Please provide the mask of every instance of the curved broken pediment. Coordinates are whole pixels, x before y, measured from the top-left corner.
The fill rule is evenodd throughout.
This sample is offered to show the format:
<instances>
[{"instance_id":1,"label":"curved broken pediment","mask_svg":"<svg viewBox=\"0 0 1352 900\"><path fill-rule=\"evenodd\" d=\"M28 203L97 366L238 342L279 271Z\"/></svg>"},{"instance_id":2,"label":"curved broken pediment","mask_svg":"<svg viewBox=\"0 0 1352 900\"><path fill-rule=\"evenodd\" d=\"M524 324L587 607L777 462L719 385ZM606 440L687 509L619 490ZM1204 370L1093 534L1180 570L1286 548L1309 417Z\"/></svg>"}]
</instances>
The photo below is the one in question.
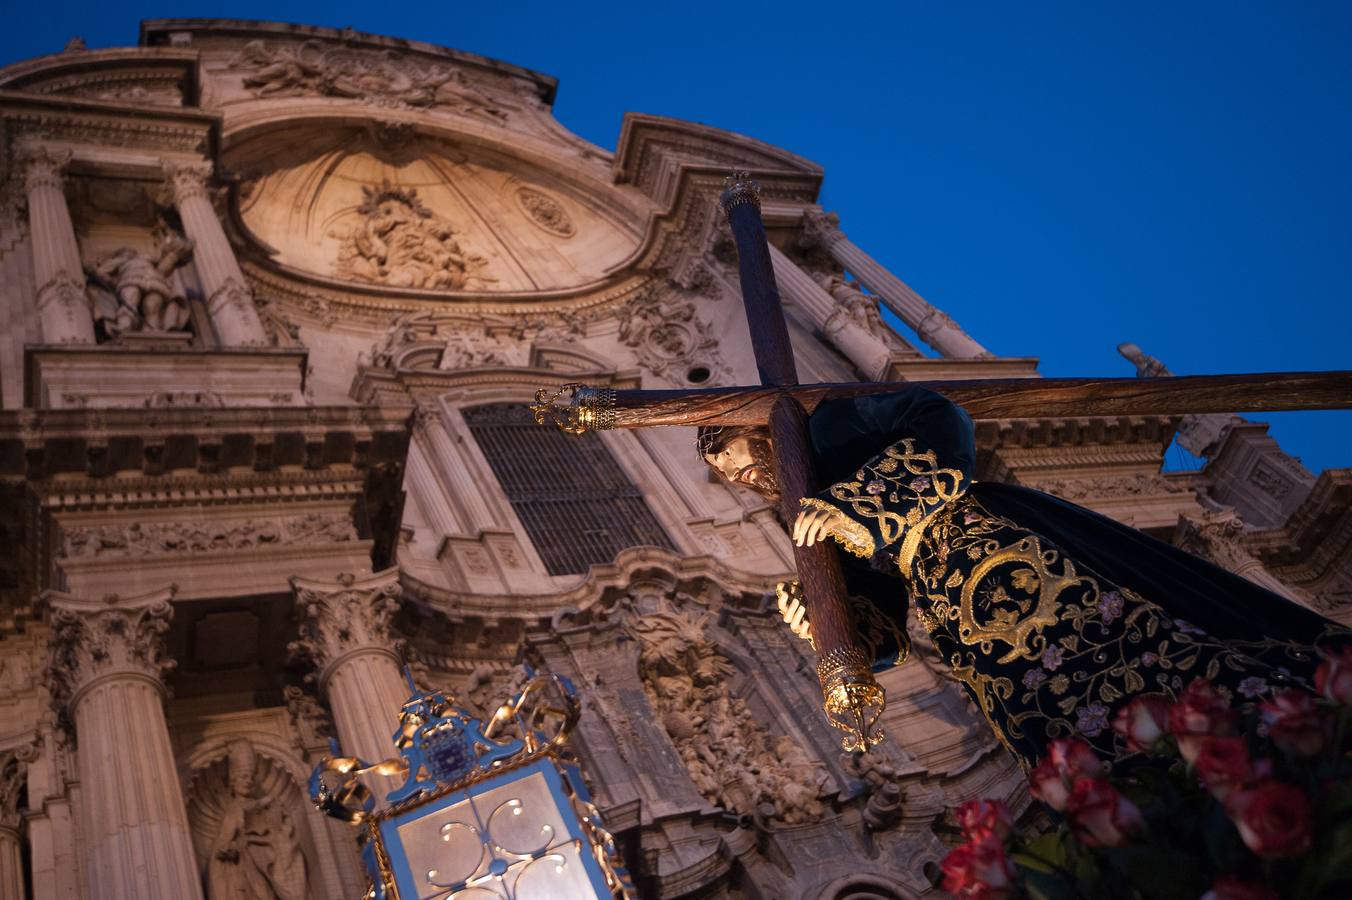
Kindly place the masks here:
<instances>
[{"instance_id":1,"label":"curved broken pediment","mask_svg":"<svg viewBox=\"0 0 1352 900\"><path fill-rule=\"evenodd\" d=\"M277 264L324 279L402 292L469 293L529 293L577 288L599 280L633 254L639 240L599 203L560 178L531 165L478 148L463 149L394 124L340 130L313 125L302 140L293 126L282 133L256 135L228 151L232 168L245 174L239 213L244 224Z\"/></svg>"}]
</instances>

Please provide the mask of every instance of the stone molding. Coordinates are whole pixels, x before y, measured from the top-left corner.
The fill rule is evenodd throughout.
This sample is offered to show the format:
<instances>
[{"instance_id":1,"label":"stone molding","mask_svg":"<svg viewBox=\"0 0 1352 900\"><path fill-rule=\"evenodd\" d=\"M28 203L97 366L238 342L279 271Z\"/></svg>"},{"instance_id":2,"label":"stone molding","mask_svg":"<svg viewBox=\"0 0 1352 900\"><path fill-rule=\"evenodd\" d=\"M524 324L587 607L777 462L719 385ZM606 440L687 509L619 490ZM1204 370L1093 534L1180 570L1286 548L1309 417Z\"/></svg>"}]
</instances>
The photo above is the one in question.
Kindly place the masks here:
<instances>
[{"instance_id":1,"label":"stone molding","mask_svg":"<svg viewBox=\"0 0 1352 900\"><path fill-rule=\"evenodd\" d=\"M170 586L134 597L109 596L96 601L54 591L45 592L43 597L50 607L50 660L45 674L53 707L60 721L69 726L71 712L92 686L111 678L132 678L151 682L163 695L167 690L163 680L178 664L165 653L164 637L173 615L171 601L177 588Z\"/></svg>"},{"instance_id":2,"label":"stone molding","mask_svg":"<svg viewBox=\"0 0 1352 900\"><path fill-rule=\"evenodd\" d=\"M288 644L287 649L293 660L307 664L314 669L321 689L325 687L330 675L345 660L357 654L372 653L387 655L399 663L400 657L391 623L400 608L402 593L398 569L394 568L372 575L339 574L336 582L323 582L299 578L291 579L301 621L298 639Z\"/></svg>"},{"instance_id":3,"label":"stone molding","mask_svg":"<svg viewBox=\"0 0 1352 900\"><path fill-rule=\"evenodd\" d=\"M221 520L209 525L197 520L186 522L137 522L87 526L67 526L62 528L61 558L135 558L156 555L196 553L312 543L339 543L359 540L355 529L348 515L309 513L300 515Z\"/></svg>"}]
</instances>

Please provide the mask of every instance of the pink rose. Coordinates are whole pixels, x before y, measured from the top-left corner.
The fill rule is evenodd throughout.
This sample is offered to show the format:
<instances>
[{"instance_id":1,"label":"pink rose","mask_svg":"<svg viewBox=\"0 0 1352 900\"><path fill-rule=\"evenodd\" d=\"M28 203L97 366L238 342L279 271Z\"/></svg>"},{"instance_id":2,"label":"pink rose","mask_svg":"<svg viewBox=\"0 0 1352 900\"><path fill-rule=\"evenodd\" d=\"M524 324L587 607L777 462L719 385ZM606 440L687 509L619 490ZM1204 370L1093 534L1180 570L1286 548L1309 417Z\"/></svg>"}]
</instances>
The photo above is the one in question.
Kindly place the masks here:
<instances>
[{"instance_id":1,"label":"pink rose","mask_svg":"<svg viewBox=\"0 0 1352 900\"><path fill-rule=\"evenodd\" d=\"M1261 719L1272 742L1285 753L1297 757L1315 757L1323 750L1326 742L1326 729L1318 707L1310 695L1301 690L1284 690L1273 694L1272 698L1261 702L1259 707Z\"/></svg>"},{"instance_id":2,"label":"pink rose","mask_svg":"<svg viewBox=\"0 0 1352 900\"><path fill-rule=\"evenodd\" d=\"M1223 802L1231 792L1249 782L1254 776L1254 769L1246 746L1242 738L1208 738L1203 741L1194 764L1199 777L1213 795Z\"/></svg>"},{"instance_id":3,"label":"pink rose","mask_svg":"<svg viewBox=\"0 0 1352 900\"><path fill-rule=\"evenodd\" d=\"M1300 856L1309 850L1312 836L1312 818L1310 801L1300 789L1269 779L1260 782L1252 788L1234 792L1227 800L1226 809L1246 845L1257 855L1267 858L1286 858Z\"/></svg>"},{"instance_id":4,"label":"pink rose","mask_svg":"<svg viewBox=\"0 0 1352 900\"><path fill-rule=\"evenodd\" d=\"M1113 730L1122 737L1128 749L1137 752L1149 750L1168 733L1169 711L1171 704L1168 698L1160 694L1150 694L1138 697L1118 710L1113 723Z\"/></svg>"},{"instance_id":5,"label":"pink rose","mask_svg":"<svg viewBox=\"0 0 1352 900\"><path fill-rule=\"evenodd\" d=\"M940 865L944 875L943 890L958 898L973 900L1003 900L1014 897L1016 893L1013 881L1015 873L1005 854L1001 841L992 833L984 837L956 847L946 855Z\"/></svg>"},{"instance_id":6,"label":"pink rose","mask_svg":"<svg viewBox=\"0 0 1352 900\"><path fill-rule=\"evenodd\" d=\"M1224 876L1216 880L1213 884L1212 889L1202 896L1201 900L1279 900L1279 895L1272 889L1265 884L1256 882L1244 881L1233 876Z\"/></svg>"},{"instance_id":7,"label":"pink rose","mask_svg":"<svg viewBox=\"0 0 1352 900\"><path fill-rule=\"evenodd\" d=\"M988 835L994 835L998 840L1002 840L1009 835L1013 825L1013 817L1005 802L997 800L976 799L965 802L956 809L955 816L965 835L970 840L979 840Z\"/></svg>"},{"instance_id":8,"label":"pink rose","mask_svg":"<svg viewBox=\"0 0 1352 900\"><path fill-rule=\"evenodd\" d=\"M1087 743L1079 739L1060 738L1049 744L1047 753L1035 768L1029 772L1030 791L1035 797L1056 811L1064 811L1072 788L1076 782L1083 778L1095 778L1101 775L1103 770L1102 763Z\"/></svg>"},{"instance_id":9,"label":"pink rose","mask_svg":"<svg viewBox=\"0 0 1352 900\"><path fill-rule=\"evenodd\" d=\"M1169 727L1178 742L1180 753L1187 762L1192 763L1195 759L1203 741L1209 737L1229 737L1237 734L1237 715L1226 700L1209 680L1198 678L1189 684L1169 711Z\"/></svg>"},{"instance_id":10,"label":"pink rose","mask_svg":"<svg viewBox=\"0 0 1352 900\"><path fill-rule=\"evenodd\" d=\"M1139 831L1143 823L1142 817L1137 807L1111 785L1105 778L1085 778L1076 782L1066 806L1066 811L1072 828L1077 838L1088 847L1118 847L1124 845L1128 838Z\"/></svg>"},{"instance_id":11,"label":"pink rose","mask_svg":"<svg viewBox=\"0 0 1352 900\"><path fill-rule=\"evenodd\" d=\"M1316 690L1325 698L1339 705L1352 705L1352 646L1341 646L1336 653L1320 650L1324 660L1316 670L1315 679Z\"/></svg>"}]
</instances>

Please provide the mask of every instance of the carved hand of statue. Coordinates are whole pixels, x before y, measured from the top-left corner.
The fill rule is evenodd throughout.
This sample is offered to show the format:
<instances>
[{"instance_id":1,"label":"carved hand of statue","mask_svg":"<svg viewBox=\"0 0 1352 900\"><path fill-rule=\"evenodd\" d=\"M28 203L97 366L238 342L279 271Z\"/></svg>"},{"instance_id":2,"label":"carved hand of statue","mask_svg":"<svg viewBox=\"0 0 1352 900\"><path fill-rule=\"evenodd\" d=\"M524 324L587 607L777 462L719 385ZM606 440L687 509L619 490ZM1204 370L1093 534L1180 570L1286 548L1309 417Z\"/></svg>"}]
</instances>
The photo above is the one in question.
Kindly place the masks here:
<instances>
[{"instance_id":1,"label":"carved hand of statue","mask_svg":"<svg viewBox=\"0 0 1352 900\"><path fill-rule=\"evenodd\" d=\"M846 517L837 510L818 507L811 507L801 511L795 521L792 531L792 539L798 547L811 547L817 542L823 540L844 523Z\"/></svg>"},{"instance_id":2,"label":"carved hand of statue","mask_svg":"<svg viewBox=\"0 0 1352 900\"><path fill-rule=\"evenodd\" d=\"M776 583L775 590L778 610L786 624L790 627L791 632L800 638L812 642L810 623L806 616L806 606L804 602L800 583L796 581Z\"/></svg>"}]
</instances>

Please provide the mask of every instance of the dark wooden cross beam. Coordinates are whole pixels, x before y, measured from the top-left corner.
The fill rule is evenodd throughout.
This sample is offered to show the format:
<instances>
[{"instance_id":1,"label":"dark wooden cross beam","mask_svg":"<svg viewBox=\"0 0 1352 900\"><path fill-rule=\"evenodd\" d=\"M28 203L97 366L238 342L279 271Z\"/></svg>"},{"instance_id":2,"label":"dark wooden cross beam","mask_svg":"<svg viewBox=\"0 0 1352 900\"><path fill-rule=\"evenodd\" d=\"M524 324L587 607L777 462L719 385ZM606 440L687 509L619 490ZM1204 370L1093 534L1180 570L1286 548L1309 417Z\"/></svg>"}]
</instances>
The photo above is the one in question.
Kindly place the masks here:
<instances>
[{"instance_id":1,"label":"dark wooden cross beam","mask_svg":"<svg viewBox=\"0 0 1352 900\"><path fill-rule=\"evenodd\" d=\"M826 398L895 391L896 383L799 384L760 214L758 187L746 175L731 177L721 200L738 250L741 286L761 386L686 390L612 390L573 385L569 406L554 405L562 392L537 392L536 420L554 422L567 431L671 425L767 425L772 439L784 521L792 522L800 510L800 499L817 491L807 436L807 414ZM936 391L964 407L975 418L1054 418L1352 408L1352 372L1332 372L1105 379L1018 379L912 382ZM870 660L859 645L847 606L837 552L826 542L810 547L795 547L795 560L820 658L818 669L829 719L846 733L846 749L863 748L876 741L875 725L885 699L869 671Z\"/></svg>"}]
</instances>

